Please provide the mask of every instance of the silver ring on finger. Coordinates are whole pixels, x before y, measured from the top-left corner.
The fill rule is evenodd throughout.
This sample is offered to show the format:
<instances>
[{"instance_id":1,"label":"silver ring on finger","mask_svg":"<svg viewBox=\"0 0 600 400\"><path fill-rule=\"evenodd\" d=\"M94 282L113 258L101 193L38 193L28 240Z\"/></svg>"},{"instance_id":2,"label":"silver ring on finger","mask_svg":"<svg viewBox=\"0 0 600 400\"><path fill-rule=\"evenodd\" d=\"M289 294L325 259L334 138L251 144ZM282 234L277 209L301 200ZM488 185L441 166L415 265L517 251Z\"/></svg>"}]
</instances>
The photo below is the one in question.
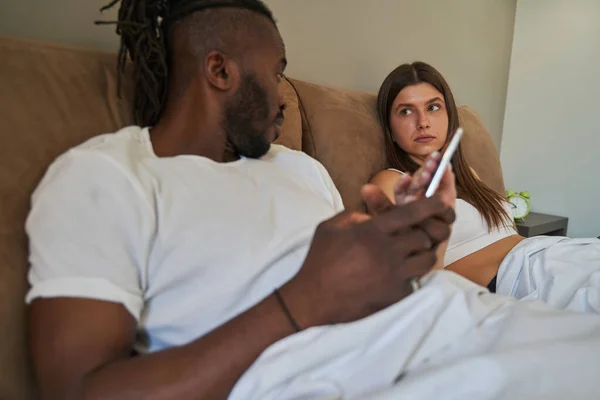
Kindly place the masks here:
<instances>
[{"instance_id":1,"label":"silver ring on finger","mask_svg":"<svg viewBox=\"0 0 600 400\"><path fill-rule=\"evenodd\" d=\"M409 282L411 286L413 293L420 289L421 287L421 285L418 277L414 277L409 279Z\"/></svg>"}]
</instances>

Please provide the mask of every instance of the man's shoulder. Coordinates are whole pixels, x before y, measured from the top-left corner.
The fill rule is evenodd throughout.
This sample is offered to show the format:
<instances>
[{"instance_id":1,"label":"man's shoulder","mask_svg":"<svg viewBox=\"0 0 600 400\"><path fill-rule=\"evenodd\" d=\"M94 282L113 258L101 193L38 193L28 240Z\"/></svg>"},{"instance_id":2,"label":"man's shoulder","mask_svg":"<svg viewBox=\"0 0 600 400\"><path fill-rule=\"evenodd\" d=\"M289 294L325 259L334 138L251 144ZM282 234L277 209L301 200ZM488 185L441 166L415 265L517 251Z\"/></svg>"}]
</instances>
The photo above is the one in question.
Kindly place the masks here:
<instances>
[{"instance_id":1,"label":"man's shoulder","mask_svg":"<svg viewBox=\"0 0 600 400\"><path fill-rule=\"evenodd\" d=\"M307 157L311 158L307 154L301 151L291 149L285 146L278 144L271 144L270 151L266 154L269 155L282 154L303 157Z\"/></svg>"},{"instance_id":2,"label":"man's shoulder","mask_svg":"<svg viewBox=\"0 0 600 400\"><path fill-rule=\"evenodd\" d=\"M298 163L308 165L320 165L319 161L313 158L307 154L301 151L291 149L282 145L272 144L270 149L268 153L264 156L263 156L262 160L271 162L280 163L285 163L289 161L296 163L297 166Z\"/></svg>"},{"instance_id":3,"label":"man's shoulder","mask_svg":"<svg viewBox=\"0 0 600 400\"><path fill-rule=\"evenodd\" d=\"M266 156L266 160L274 163L280 168L284 169L289 174L286 176L293 176L301 179L308 183L310 187L323 192L329 198L333 192L339 196L328 170L316 159L301 151L293 150L280 145L272 145L271 149Z\"/></svg>"},{"instance_id":4,"label":"man's shoulder","mask_svg":"<svg viewBox=\"0 0 600 400\"><path fill-rule=\"evenodd\" d=\"M120 130L116 132L97 135L80 144L75 146L58 156L48 167L34 194L52 187L60 187L85 184L90 185L101 185L104 181L108 184L116 179L132 180L128 173L135 170L135 165L148 151L144 142L143 128L131 126Z\"/></svg>"},{"instance_id":5,"label":"man's shoulder","mask_svg":"<svg viewBox=\"0 0 600 400\"><path fill-rule=\"evenodd\" d=\"M114 154L129 153L148 153L150 148L149 136L146 128L142 128L138 126L127 126L115 132L100 134L90 138L84 142L68 150L72 152L95 153Z\"/></svg>"},{"instance_id":6,"label":"man's shoulder","mask_svg":"<svg viewBox=\"0 0 600 400\"><path fill-rule=\"evenodd\" d=\"M301 151L293 150L281 145L277 145L273 144L269 152L261 159L263 160L277 165L277 166L285 169L296 175L306 175L312 177L317 176L328 175L328 173L324 166L316 159Z\"/></svg>"},{"instance_id":7,"label":"man's shoulder","mask_svg":"<svg viewBox=\"0 0 600 400\"><path fill-rule=\"evenodd\" d=\"M126 164L137 159L142 158L151 154L149 141L149 137L143 128L136 126L130 126L113 133L106 133L95 136L78 145L73 147L62 154L50 165L49 169L62 164L84 164L89 160L100 160L104 159L105 161L120 164Z\"/></svg>"}]
</instances>

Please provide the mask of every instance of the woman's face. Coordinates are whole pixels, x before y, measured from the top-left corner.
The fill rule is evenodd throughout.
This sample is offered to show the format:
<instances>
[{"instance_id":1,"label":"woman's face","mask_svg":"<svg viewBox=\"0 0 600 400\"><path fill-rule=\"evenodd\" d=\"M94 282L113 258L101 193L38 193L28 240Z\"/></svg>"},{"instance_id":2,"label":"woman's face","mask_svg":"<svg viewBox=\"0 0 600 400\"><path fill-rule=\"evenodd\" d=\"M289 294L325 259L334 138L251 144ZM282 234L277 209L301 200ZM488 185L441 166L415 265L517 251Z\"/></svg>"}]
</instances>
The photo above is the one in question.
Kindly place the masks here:
<instances>
[{"instance_id":1,"label":"woman's face","mask_svg":"<svg viewBox=\"0 0 600 400\"><path fill-rule=\"evenodd\" d=\"M390 125L394 139L399 146L410 155L413 160L419 164L431 153L442 149L446 141L448 129L448 115L443 95L435 87L428 83L421 83L409 86L401 90L394 102L390 111Z\"/></svg>"}]
</instances>

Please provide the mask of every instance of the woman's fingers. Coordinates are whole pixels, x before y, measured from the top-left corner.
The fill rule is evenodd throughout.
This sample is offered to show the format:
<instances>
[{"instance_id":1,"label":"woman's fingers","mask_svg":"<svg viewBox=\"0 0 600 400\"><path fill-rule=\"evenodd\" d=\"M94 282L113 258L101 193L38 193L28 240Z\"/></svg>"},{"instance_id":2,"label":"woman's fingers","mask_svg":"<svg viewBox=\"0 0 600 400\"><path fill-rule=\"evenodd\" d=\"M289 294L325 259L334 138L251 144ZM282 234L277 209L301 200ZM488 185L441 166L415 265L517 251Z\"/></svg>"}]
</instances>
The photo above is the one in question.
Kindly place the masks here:
<instances>
[{"instance_id":1,"label":"woman's fingers","mask_svg":"<svg viewBox=\"0 0 600 400\"><path fill-rule=\"evenodd\" d=\"M395 200L397 205L401 205L406 204L405 198L408 192L408 190L412 182L412 177L407 174L403 174L398 180L394 186L394 190Z\"/></svg>"},{"instance_id":2,"label":"woman's fingers","mask_svg":"<svg viewBox=\"0 0 600 400\"><path fill-rule=\"evenodd\" d=\"M423 196L424 192L429 184L439 164L441 158L439 153L435 152L428 156L421 168L415 172L403 198L403 204L411 202Z\"/></svg>"}]
</instances>

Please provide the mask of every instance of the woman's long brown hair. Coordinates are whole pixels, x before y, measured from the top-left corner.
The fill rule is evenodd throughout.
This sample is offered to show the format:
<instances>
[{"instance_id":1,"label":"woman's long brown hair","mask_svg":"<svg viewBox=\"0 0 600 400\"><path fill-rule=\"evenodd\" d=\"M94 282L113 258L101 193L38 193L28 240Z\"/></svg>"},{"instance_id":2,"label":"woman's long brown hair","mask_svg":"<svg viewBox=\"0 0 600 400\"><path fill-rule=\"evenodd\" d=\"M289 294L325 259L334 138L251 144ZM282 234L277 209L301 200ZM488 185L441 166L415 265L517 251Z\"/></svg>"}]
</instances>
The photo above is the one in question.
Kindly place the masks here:
<instances>
[{"instance_id":1,"label":"woman's long brown hair","mask_svg":"<svg viewBox=\"0 0 600 400\"><path fill-rule=\"evenodd\" d=\"M378 96L378 110L379 118L385 132L385 143L388 162L390 167L413 174L420 166L395 142L390 123L390 113L393 104L400 91L408 86L423 83L429 83L439 91L444 96L448 117L448 128L446 144L450 141L459 126L459 119L458 110L452 93L445 79L435 68L423 62L401 65L388 75L381 87ZM511 220L508 216L503 206L506 199L476 177L467 163L460 145L451 162L456 178L458 197L472 204L480 213L486 221L490 230L496 228L509 225Z\"/></svg>"}]
</instances>

